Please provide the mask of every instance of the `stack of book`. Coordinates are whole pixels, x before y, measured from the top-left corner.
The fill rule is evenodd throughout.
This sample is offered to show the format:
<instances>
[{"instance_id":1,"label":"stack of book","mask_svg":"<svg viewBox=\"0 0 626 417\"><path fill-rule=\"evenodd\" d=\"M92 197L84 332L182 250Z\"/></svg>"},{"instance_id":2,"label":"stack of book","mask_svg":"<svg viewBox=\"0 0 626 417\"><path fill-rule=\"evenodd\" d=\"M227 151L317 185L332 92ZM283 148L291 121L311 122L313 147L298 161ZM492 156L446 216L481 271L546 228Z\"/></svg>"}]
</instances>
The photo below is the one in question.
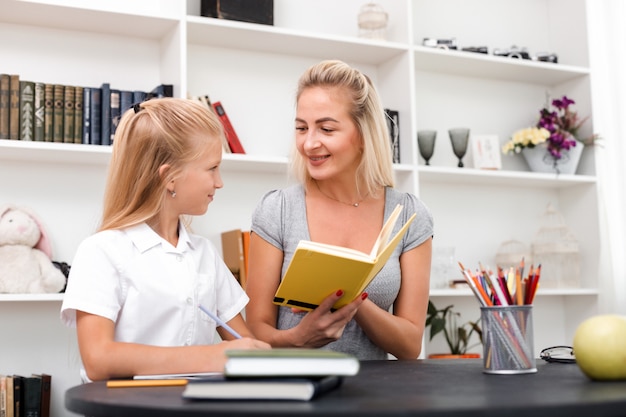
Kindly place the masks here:
<instances>
[{"instance_id":1,"label":"stack of book","mask_svg":"<svg viewBox=\"0 0 626 417\"><path fill-rule=\"evenodd\" d=\"M215 375L197 379L190 379L183 393L183 398L191 400L285 400L308 401L340 387L345 377L353 376L358 373L360 366L358 359L345 353L316 349L276 348L268 350L235 350L227 351L228 358L223 375Z\"/></svg>"},{"instance_id":2,"label":"stack of book","mask_svg":"<svg viewBox=\"0 0 626 417\"><path fill-rule=\"evenodd\" d=\"M117 388L166 386L184 386L182 394L183 398L191 401L200 400L276 400L309 401L321 395L337 389L342 385L344 378L357 375L360 368L360 361L352 355L328 350L296 348L277 348L265 350L230 350L226 352L228 359L223 373L170 374L164 375L137 375L131 380L109 380L106 387Z\"/></svg>"}]
</instances>

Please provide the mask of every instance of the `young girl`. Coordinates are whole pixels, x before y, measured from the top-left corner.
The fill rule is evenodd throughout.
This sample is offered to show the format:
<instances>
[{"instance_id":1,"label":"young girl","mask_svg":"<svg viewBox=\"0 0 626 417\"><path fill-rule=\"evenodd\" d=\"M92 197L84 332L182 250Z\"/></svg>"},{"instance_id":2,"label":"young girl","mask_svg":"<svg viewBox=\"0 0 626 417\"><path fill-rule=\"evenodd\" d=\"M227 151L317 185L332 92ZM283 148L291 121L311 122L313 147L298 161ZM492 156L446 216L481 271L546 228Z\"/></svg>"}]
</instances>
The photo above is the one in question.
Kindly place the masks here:
<instances>
[{"instance_id":1,"label":"young girl","mask_svg":"<svg viewBox=\"0 0 626 417\"><path fill-rule=\"evenodd\" d=\"M386 359L389 353L400 359L416 359L420 352L427 310L433 224L430 212L414 195L396 190L394 184L390 142L383 109L374 86L364 74L340 61L324 61L306 70L299 82L296 100L294 171L301 183L284 189L271 191L264 196L253 215L247 288L250 303L246 310L248 322L256 336L276 347L283 346L319 347L351 353L361 359ZM394 232L415 212L417 217L387 263L362 294L349 304L333 312L330 307L343 295L341 287L313 311L306 313L271 304L274 294L300 240L310 240L352 248L369 253L384 222L398 203L405 206Z\"/></svg>"},{"instance_id":2,"label":"young girl","mask_svg":"<svg viewBox=\"0 0 626 417\"><path fill-rule=\"evenodd\" d=\"M223 186L219 170L222 154L223 131L220 122L213 113L195 101L171 98L144 101L125 112L116 131L104 200L102 223L98 232L83 241L75 254L61 311L61 319L67 326L76 326L84 380L98 380L142 374L182 373L222 371L225 361L224 350L238 348L270 348L266 343L253 339L240 313L249 299L219 256L214 246L205 238L190 233L181 220L183 215L204 215L217 190ZM224 342L214 344L216 324L200 307L212 312L243 338L237 339L222 327L216 328Z\"/></svg>"}]
</instances>

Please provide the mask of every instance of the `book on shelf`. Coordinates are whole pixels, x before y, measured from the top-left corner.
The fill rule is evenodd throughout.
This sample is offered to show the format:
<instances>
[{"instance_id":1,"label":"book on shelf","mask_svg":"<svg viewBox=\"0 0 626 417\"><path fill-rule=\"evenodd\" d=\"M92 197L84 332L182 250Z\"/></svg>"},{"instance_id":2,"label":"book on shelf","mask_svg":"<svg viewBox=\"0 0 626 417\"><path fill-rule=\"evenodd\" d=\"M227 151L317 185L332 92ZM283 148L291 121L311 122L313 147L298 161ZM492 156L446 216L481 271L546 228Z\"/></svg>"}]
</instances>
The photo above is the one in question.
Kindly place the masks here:
<instances>
[{"instance_id":1,"label":"book on shelf","mask_svg":"<svg viewBox=\"0 0 626 417\"><path fill-rule=\"evenodd\" d=\"M134 103L133 98L133 92L128 90L120 90L120 118L122 117L125 112L131 108Z\"/></svg>"},{"instance_id":2,"label":"book on shelf","mask_svg":"<svg viewBox=\"0 0 626 417\"><path fill-rule=\"evenodd\" d=\"M45 83L44 86L44 142L53 142L54 134L54 85L49 83Z\"/></svg>"},{"instance_id":3,"label":"book on shelf","mask_svg":"<svg viewBox=\"0 0 626 417\"><path fill-rule=\"evenodd\" d=\"M102 88L92 87L90 90L91 99L90 97L90 140L89 144L96 145L102 145L102 127Z\"/></svg>"},{"instance_id":4,"label":"book on shelf","mask_svg":"<svg viewBox=\"0 0 626 417\"><path fill-rule=\"evenodd\" d=\"M400 142L399 119L399 112L395 110L388 109L384 109L386 116L386 120L390 138L391 144L392 153L392 157L393 163L400 163Z\"/></svg>"},{"instance_id":5,"label":"book on shelf","mask_svg":"<svg viewBox=\"0 0 626 417\"><path fill-rule=\"evenodd\" d=\"M229 146L232 153L236 153L245 154L245 151L233 126L221 102L217 101L217 102L211 104L221 122L224 128L225 135Z\"/></svg>"},{"instance_id":6,"label":"book on shelf","mask_svg":"<svg viewBox=\"0 0 626 417\"><path fill-rule=\"evenodd\" d=\"M121 106L120 108L121 91L118 89L113 89L113 87L110 91L110 144L112 145L114 140L114 136L121 116Z\"/></svg>"},{"instance_id":7,"label":"book on shelf","mask_svg":"<svg viewBox=\"0 0 626 417\"><path fill-rule=\"evenodd\" d=\"M64 121L65 87L59 84L55 84L53 88L54 107L53 116L53 142L64 142Z\"/></svg>"},{"instance_id":8,"label":"book on shelf","mask_svg":"<svg viewBox=\"0 0 626 417\"><path fill-rule=\"evenodd\" d=\"M169 97L173 97L173 85L171 84L161 84L157 86L147 94L146 99L159 98Z\"/></svg>"},{"instance_id":9,"label":"book on shelf","mask_svg":"<svg viewBox=\"0 0 626 417\"><path fill-rule=\"evenodd\" d=\"M63 143L74 143L74 134L75 112L75 86L71 85L67 85L64 89L64 99L63 122Z\"/></svg>"},{"instance_id":10,"label":"book on shelf","mask_svg":"<svg viewBox=\"0 0 626 417\"><path fill-rule=\"evenodd\" d=\"M30 376L24 376L22 379L22 412L24 417L41 417L42 382L42 378L40 376L32 375Z\"/></svg>"},{"instance_id":11,"label":"book on shelf","mask_svg":"<svg viewBox=\"0 0 626 417\"><path fill-rule=\"evenodd\" d=\"M9 79L9 139L19 140L20 134L20 78L18 74L10 74Z\"/></svg>"},{"instance_id":12,"label":"book on shelf","mask_svg":"<svg viewBox=\"0 0 626 417\"><path fill-rule=\"evenodd\" d=\"M20 80L20 103L19 110L20 108L19 118L20 122L19 131L19 139L23 141L34 141L34 111L35 83L31 81Z\"/></svg>"},{"instance_id":13,"label":"book on shelf","mask_svg":"<svg viewBox=\"0 0 626 417\"><path fill-rule=\"evenodd\" d=\"M101 145L107 146L111 145L111 90L110 83L103 83L100 88L101 90L101 112L100 129Z\"/></svg>"},{"instance_id":14,"label":"book on shelf","mask_svg":"<svg viewBox=\"0 0 626 417\"><path fill-rule=\"evenodd\" d=\"M243 234L241 229L234 229L232 230L221 232L221 237L222 253L224 262L239 282L241 286L245 288L247 273L245 265Z\"/></svg>"},{"instance_id":15,"label":"book on shelf","mask_svg":"<svg viewBox=\"0 0 626 417\"><path fill-rule=\"evenodd\" d=\"M74 128L72 138L73 136L73 143L79 144L82 143L83 126L84 98L84 87L80 86L75 86L74 105Z\"/></svg>"},{"instance_id":16,"label":"book on shelf","mask_svg":"<svg viewBox=\"0 0 626 417\"><path fill-rule=\"evenodd\" d=\"M269 25L273 25L274 19L274 0L232 0L228 1L208 0L201 0L200 6L201 16L261 24Z\"/></svg>"},{"instance_id":17,"label":"book on shelf","mask_svg":"<svg viewBox=\"0 0 626 417\"><path fill-rule=\"evenodd\" d=\"M7 384L6 386L7 379L6 375L0 374L0 417L5 417L7 414Z\"/></svg>"},{"instance_id":18,"label":"book on shelf","mask_svg":"<svg viewBox=\"0 0 626 417\"><path fill-rule=\"evenodd\" d=\"M133 97L131 105L132 104L137 104L142 102L146 100L147 98L147 93L144 91L138 90L134 90L133 93Z\"/></svg>"},{"instance_id":19,"label":"book on shelf","mask_svg":"<svg viewBox=\"0 0 626 417\"><path fill-rule=\"evenodd\" d=\"M199 96L193 96L189 98L193 99L198 100L201 104L214 113L217 114L212 104L209 96L207 95L201 95ZM222 143L223 154L224 153L232 153L232 152L227 140L226 135L224 135L224 139Z\"/></svg>"},{"instance_id":20,"label":"book on shelf","mask_svg":"<svg viewBox=\"0 0 626 417\"><path fill-rule=\"evenodd\" d=\"M190 400L273 400L310 401L341 386L344 377L336 376L328 376L304 378L274 378L270 377L233 379L219 376L202 379L193 379L188 381L182 394L183 398Z\"/></svg>"},{"instance_id":21,"label":"book on shelf","mask_svg":"<svg viewBox=\"0 0 626 417\"><path fill-rule=\"evenodd\" d=\"M295 348L272 348L274 349L258 350L234 349L225 351L227 358L224 369L224 376L231 378L268 377L300 377L341 376L353 376L359 373L360 363L355 356L342 352L319 349Z\"/></svg>"},{"instance_id":22,"label":"book on shelf","mask_svg":"<svg viewBox=\"0 0 626 417\"><path fill-rule=\"evenodd\" d=\"M391 233L400 215L403 205L397 205L383 226L369 254L349 248L316 242L301 240L298 244L292 259L278 288L273 300L274 304L308 310L315 309L326 297L340 289L345 293L332 308L336 309L342 307L352 301L364 291L367 286L388 260L415 217L415 212L390 240Z\"/></svg>"},{"instance_id":23,"label":"book on shelf","mask_svg":"<svg viewBox=\"0 0 626 417\"><path fill-rule=\"evenodd\" d=\"M15 414L14 384L14 379L12 375L7 375L5 384L6 390L5 399L6 397L6 417L20 417Z\"/></svg>"},{"instance_id":24,"label":"book on shelf","mask_svg":"<svg viewBox=\"0 0 626 417\"><path fill-rule=\"evenodd\" d=\"M22 416L23 414L22 410L23 400L23 377L19 375L12 375L13 383L13 391L14 413L15 417Z\"/></svg>"},{"instance_id":25,"label":"book on shelf","mask_svg":"<svg viewBox=\"0 0 626 417\"><path fill-rule=\"evenodd\" d=\"M9 74L0 74L0 139L9 139L9 123L10 91L10 78Z\"/></svg>"},{"instance_id":26,"label":"book on shelf","mask_svg":"<svg viewBox=\"0 0 626 417\"><path fill-rule=\"evenodd\" d=\"M39 142L44 141L45 131L45 125L44 127L45 119L45 84L41 82L35 82L34 105L34 140Z\"/></svg>"},{"instance_id":27,"label":"book on shelf","mask_svg":"<svg viewBox=\"0 0 626 417\"><path fill-rule=\"evenodd\" d=\"M83 87L82 118L82 123L81 142L79 143L86 144L91 144L91 87Z\"/></svg>"},{"instance_id":28,"label":"book on shelf","mask_svg":"<svg viewBox=\"0 0 626 417\"><path fill-rule=\"evenodd\" d=\"M50 417L51 386L51 375L43 373L41 374L34 374L31 376L41 379L40 405L40 417Z\"/></svg>"}]
</instances>

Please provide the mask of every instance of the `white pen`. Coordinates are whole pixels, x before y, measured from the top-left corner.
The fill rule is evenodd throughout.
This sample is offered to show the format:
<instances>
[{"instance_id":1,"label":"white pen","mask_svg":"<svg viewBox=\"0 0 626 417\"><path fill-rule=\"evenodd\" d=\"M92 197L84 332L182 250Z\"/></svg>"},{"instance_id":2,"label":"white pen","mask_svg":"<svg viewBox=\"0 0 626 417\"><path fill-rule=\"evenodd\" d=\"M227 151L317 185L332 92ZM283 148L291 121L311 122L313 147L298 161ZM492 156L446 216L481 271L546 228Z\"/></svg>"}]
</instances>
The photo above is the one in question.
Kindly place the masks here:
<instances>
[{"instance_id":1,"label":"white pen","mask_svg":"<svg viewBox=\"0 0 626 417\"><path fill-rule=\"evenodd\" d=\"M233 336L237 339L241 339L243 337L239 334L222 320L217 317L217 316L207 309L202 305L199 305L199 308L213 320L217 323L217 325L223 328L227 331Z\"/></svg>"}]
</instances>

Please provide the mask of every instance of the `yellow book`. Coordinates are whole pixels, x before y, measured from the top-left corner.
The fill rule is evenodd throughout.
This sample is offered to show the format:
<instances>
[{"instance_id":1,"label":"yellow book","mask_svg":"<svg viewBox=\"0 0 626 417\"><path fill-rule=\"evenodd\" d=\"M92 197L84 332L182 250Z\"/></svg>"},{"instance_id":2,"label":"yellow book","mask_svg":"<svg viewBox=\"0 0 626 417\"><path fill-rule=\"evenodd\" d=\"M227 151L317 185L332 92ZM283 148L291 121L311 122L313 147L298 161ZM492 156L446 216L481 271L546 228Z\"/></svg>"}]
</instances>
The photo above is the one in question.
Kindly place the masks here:
<instances>
[{"instance_id":1,"label":"yellow book","mask_svg":"<svg viewBox=\"0 0 626 417\"><path fill-rule=\"evenodd\" d=\"M301 240L298 245L281 283L278 288L273 301L277 305L293 307L305 310L315 309L326 297L340 289L344 292L343 296L332 308L337 309L347 304L360 295L385 264L402 238L416 214L412 215L398 232L390 239L391 233L403 207L398 204L385 223L372 249L369 254L349 248L321 243Z\"/></svg>"}]
</instances>

